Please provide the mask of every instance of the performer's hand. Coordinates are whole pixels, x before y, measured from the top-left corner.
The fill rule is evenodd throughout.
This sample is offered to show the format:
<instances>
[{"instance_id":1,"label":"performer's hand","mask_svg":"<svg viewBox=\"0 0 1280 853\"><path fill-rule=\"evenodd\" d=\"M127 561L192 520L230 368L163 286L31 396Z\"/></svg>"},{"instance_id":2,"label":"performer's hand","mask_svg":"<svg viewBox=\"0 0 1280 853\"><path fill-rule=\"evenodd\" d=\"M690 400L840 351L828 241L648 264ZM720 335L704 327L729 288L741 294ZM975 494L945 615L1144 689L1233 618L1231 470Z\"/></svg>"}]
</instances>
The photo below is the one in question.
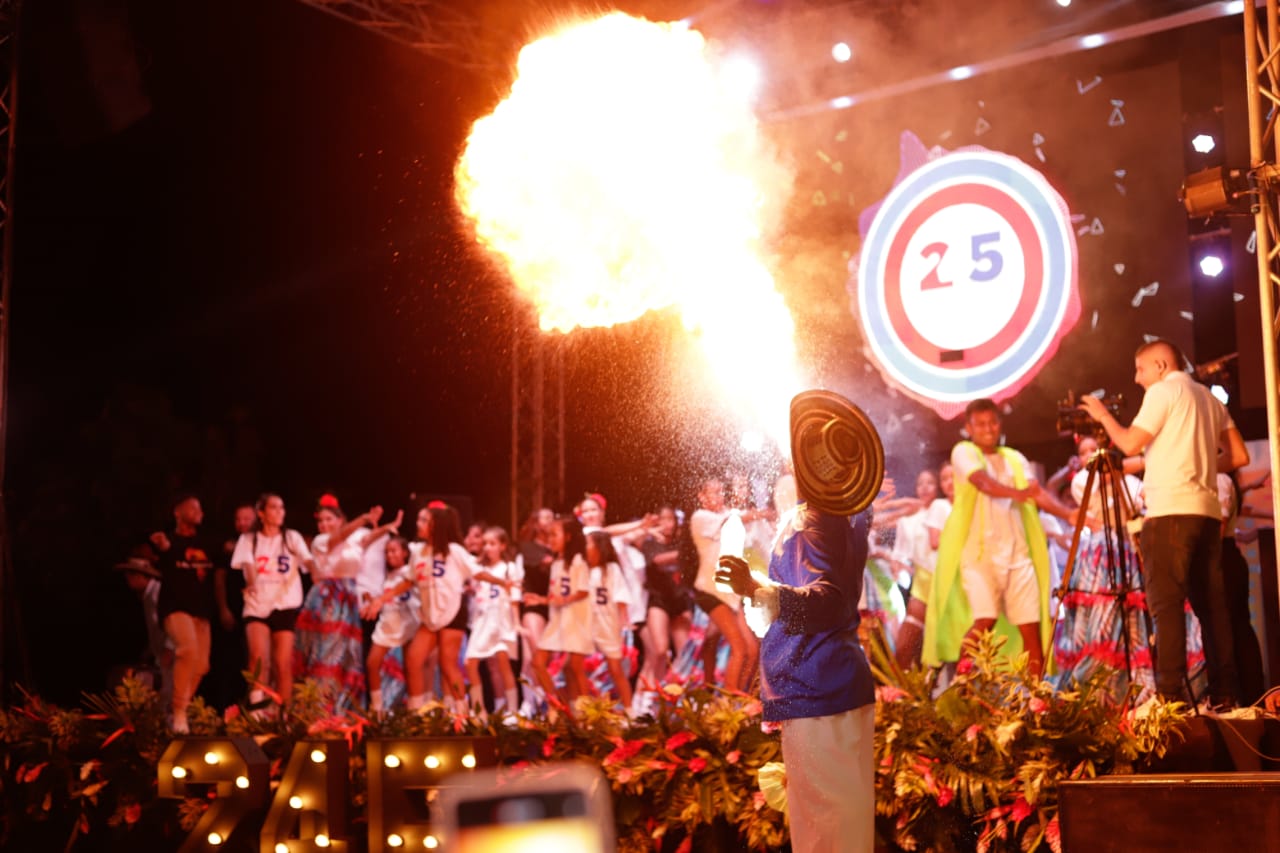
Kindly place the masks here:
<instances>
[{"instance_id":1,"label":"performer's hand","mask_svg":"<svg viewBox=\"0 0 1280 853\"><path fill-rule=\"evenodd\" d=\"M753 578L748 564L744 559L730 555L720 556L715 578L716 583L729 586L736 594L747 597L752 597L760 585Z\"/></svg>"},{"instance_id":2,"label":"performer's hand","mask_svg":"<svg viewBox=\"0 0 1280 853\"><path fill-rule=\"evenodd\" d=\"M397 511L396 516L389 526L390 532L395 535L399 535L399 530L402 523L404 514L402 509Z\"/></svg>"},{"instance_id":3,"label":"performer's hand","mask_svg":"<svg viewBox=\"0 0 1280 853\"><path fill-rule=\"evenodd\" d=\"M231 610L227 607L221 607L219 613L220 623L224 630L229 631L235 629L235 617Z\"/></svg>"},{"instance_id":4,"label":"performer's hand","mask_svg":"<svg viewBox=\"0 0 1280 853\"><path fill-rule=\"evenodd\" d=\"M1085 411L1092 419L1100 422L1109 412L1100 399L1090 394L1085 394L1080 399L1080 403L1079 408Z\"/></svg>"},{"instance_id":5,"label":"performer's hand","mask_svg":"<svg viewBox=\"0 0 1280 853\"><path fill-rule=\"evenodd\" d=\"M150 541L156 549L162 552L166 552L171 548L171 543L167 536L164 532L158 531L149 536Z\"/></svg>"},{"instance_id":6,"label":"performer's hand","mask_svg":"<svg viewBox=\"0 0 1280 853\"><path fill-rule=\"evenodd\" d=\"M367 520L372 526L376 527L383 513L383 508L380 506L375 506L370 508L366 515Z\"/></svg>"}]
</instances>

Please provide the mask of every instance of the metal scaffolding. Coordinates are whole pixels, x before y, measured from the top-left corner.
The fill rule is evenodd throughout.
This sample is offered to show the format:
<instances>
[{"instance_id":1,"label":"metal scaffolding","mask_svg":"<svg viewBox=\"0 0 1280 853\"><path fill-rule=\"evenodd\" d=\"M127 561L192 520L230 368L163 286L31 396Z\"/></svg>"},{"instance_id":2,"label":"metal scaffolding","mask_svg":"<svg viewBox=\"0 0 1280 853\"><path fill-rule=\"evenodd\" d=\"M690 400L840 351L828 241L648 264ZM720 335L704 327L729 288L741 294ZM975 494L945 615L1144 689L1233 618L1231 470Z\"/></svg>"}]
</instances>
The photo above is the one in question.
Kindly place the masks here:
<instances>
[{"instance_id":1,"label":"metal scaffolding","mask_svg":"<svg viewBox=\"0 0 1280 853\"><path fill-rule=\"evenodd\" d=\"M20 0L0 0L0 158L4 159L0 167L0 263L0 685L7 687L10 683L29 680L28 666L21 626L8 523L4 460L6 453L8 398L10 299L13 262L13 232L12 227L15 126L18 91L18 62L17 43Z\"/></svg>"},{"instance_id":2,"label":"metal scaffolding","mask_svg":"<svg viewBox=\"0 0 1280 853\"><path fill-rule=\"evenodd\" d=\"M299 0L304 4L362 27L418 51L456 66L472 70L484 70L492 67L492 60L481 21L468 12L459 11L448 3L435 0Z\"/></svg>"},{"instance_id":3,"label":"metal scaffolding","mask_svg":"<svg viewBox=\"0 0 1280 853\"><path fill-rule=\"evenodd\" d=\"M1265 0L1266 21L1260 23L1255 2L1244 2L1244 26L1251 170L1257 192L1255 207L1256 246L1264 368L1273 509L1280 508L1280 448L1276 440L1280 423L1280 386L1277 379L1277 335L1280 330L1280 319L1276 313L1276 286L1280 284L1280 172L1275 164L1280 160L1280 139L1276 132L1277 117L1280 113L1280 0ZM1280 537L1277 537L1277 566L1280 566Z\"/></svg>"},{"instance_id":4,"label":"metal scaffolding","mask_svg":"<svg viewBox=\"0 0 1280 853\"><path fill-rule=\"evenodd\" d=\"M511 346L512 358L511 393L512 397L510 494L511 500L511 531L517 531L522 520L535 509L563 503L565 483L565 340L563 335L541 333L531 311L517 309L512 312Z\"/></svg>"}]
</instances>

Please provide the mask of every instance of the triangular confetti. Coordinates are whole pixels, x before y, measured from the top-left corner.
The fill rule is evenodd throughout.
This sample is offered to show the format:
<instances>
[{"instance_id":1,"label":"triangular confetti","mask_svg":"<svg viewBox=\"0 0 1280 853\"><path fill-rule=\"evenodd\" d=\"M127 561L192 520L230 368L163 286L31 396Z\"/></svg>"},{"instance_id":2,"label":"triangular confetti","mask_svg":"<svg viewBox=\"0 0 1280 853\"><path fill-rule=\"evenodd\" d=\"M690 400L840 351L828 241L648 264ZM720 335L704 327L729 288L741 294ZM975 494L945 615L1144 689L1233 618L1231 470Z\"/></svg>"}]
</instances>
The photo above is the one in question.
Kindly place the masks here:
<instances>
[{"instance_id":1,"label":"triangular confetti","mask_svg":"<svg viewBox=\"0 0 1280 853\"><path fill-rule=\"evenodd\" d=\"M991 126L989 122L984 117L979 117L976 124L974 134L980 136L990 130Z\"/></svg>"},{"instance_id":2,"label":"triangular confetti","mask_svg":"<svg viewBox=\"0 0 1280 853\"><path fill-rule=\"evenodd\" d=\"M1253 254L1256 252L1257 242L1257 233L1255 229L1250 235L1246 244L1246 250L1249 254Z\"/></svg>"},{"instance_id":3,"label":"triangular confetti","mask_svg":"<svg viewBox=\"0 0 1280 853\"><path fill-rule=\"evenodd\" d=\"M1240 293L1233 293L1233 298L1234 302L1241 302L1245 300L1245 295Z\"/></svg>"},{"instance_id":4,"label":"triangular confetti","mask_svg":"<svg viewBox=\"0 0 1280 853\"><path fill-rule=\"evenodd\" d=\"M1090 234L1095 235L1100 235L1104 233L1104 228L1100 219L1095 217L1092 222L1089 231Z\"/></svg>"},{"instance_id":5,"label":"triangular confetti","mask_svg":"<svg viewBox=\"0 0 1280 853\"><path fill-rule=\"evenodd\" d=\"M1083 95L1084 94L1092 89L1102 82L1101 76L1096 76L1087 83L1077 79L1077 87L1079 94Z\"/></svg>"},{"instance_id":6,"label":"triangular confetti","mask_svg":"<svg viewBox=\"0 0 1280 853\"><path fill-rule=\"evenodd\" d=\"M1123 274L1126 268L1125 264L1121 263L1116 263L1113 268L1116 274Z\"/></svg>"},{"instance_id":7,"label":"triangular confetti","mask_svg":"<svg viewBox=\"0 0 1280 853\"><path fill-rule=\"evenodd\" d=\"M812 199L812 206L825 206L827 202L825 194L821 190L814 192Z\"/></svg>"},{"instance_id":8,"label":"triangular confetti","mask_svg":"<svg viewBox=\"0 0 1280 853\"><path fill-rule=\"evenodd\" d=\"M1120 107L1115 107L1112 112L1108 122L1109 126L1115 127L1125 125L1125 119Z\"/></svg>"},{"instance_id":9,"label":"triangular confetti","mask_svg":"<svg viewBox=\"0 0 1280 853\"><path fill-rule=\"evenodd\" d=\"M1127 170L1123 169L1119 169L1114 171L1114 176L1120 179L1124 179L1127 175Z\"/></svg>"},{"instance_id":10,"label":"triangular confetti","mask_svg":"<svg viewBox=\"0 0 1280 853\"><path fill-rule=\"evenodd\" d=\"M1045 140L1042 134L1037 132L1033 134L1032 142L1033 146L1039 146L1044 144Z\"/></svg>"}]
</instances>

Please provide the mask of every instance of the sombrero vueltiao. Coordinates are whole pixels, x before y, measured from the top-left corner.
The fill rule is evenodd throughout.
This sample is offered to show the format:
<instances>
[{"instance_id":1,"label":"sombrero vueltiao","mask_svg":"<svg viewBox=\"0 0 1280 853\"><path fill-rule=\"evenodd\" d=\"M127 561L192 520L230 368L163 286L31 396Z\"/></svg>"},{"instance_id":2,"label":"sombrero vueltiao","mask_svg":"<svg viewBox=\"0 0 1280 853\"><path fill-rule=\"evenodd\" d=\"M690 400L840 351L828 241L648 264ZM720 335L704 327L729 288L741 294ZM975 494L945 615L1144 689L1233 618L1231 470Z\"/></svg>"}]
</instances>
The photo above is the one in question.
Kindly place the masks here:
<instances>
[{"instance_id":1,"label":"sombrero vueltiao","mask_svg":"<svg viewBox=\"0 0 1280 853\"><path fill-rule=\"evenodd\" d=\"M791 445L796 480L801 499L823 512L835 515L850 516L866 508L879 491L884 473L884 451L878 432L865 413L844 397L834 392L822 390L809 390L796 395L791 402Z\"/></svg>"}]
</instances>

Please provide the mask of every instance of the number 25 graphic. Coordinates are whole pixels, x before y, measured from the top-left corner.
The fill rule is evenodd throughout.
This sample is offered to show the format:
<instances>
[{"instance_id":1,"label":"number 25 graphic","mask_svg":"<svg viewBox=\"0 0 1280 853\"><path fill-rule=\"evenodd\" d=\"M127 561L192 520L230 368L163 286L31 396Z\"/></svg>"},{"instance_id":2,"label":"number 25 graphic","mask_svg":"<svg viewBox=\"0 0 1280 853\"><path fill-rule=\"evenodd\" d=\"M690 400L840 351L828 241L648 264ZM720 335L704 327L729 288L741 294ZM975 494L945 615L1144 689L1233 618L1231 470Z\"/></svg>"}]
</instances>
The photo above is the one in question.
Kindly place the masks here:
<instances>
[{"instance_id":1,"label":"number 25 graphic","mask_svg":"<svg viewBox=\"0 0 1280 853\"><path fill-rule=\"evenodd\" d=\"M998 242L1000 235L997 231L974 235L971 239L971 256L975 266L970 274L970 279L975 282L984 282L994 280L1003 269L1003 257L998 250L989 246ZM950 286L954 282L941 280L937 271L950 245L944 242L935 242L926 246L921 252L922 257L933 260L933 264L921 283L921 290L931 290Z\"/></svg>"}]
</instances>

